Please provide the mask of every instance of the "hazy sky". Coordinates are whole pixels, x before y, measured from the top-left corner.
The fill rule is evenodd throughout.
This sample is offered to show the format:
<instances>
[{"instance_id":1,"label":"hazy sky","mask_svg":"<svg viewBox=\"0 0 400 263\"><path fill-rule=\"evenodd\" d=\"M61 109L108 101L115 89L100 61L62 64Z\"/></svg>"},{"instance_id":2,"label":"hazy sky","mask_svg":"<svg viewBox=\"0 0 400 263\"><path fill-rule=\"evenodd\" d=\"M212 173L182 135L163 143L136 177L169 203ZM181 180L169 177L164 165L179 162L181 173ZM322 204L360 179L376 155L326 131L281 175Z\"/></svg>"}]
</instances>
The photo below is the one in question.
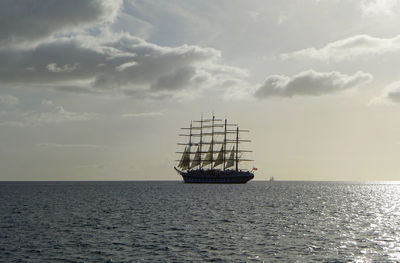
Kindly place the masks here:
<instances>
[{"instance_id":1,"label":"hazy sky","mask_svg":"<svg viewBox=\"0 0 400 263\"><path fill-rule=\"evenodd\" d=\"M251 131L254 166L259 167L255 179L264 180L274 175L277 180L400 180L400 0L272 0L266 1L212 0L88 0L84 1L24 0L2 0L0 7L0 180L182 180L173 169L180 129L202 114L224 117Z\"/></svg>"}]
</instances>

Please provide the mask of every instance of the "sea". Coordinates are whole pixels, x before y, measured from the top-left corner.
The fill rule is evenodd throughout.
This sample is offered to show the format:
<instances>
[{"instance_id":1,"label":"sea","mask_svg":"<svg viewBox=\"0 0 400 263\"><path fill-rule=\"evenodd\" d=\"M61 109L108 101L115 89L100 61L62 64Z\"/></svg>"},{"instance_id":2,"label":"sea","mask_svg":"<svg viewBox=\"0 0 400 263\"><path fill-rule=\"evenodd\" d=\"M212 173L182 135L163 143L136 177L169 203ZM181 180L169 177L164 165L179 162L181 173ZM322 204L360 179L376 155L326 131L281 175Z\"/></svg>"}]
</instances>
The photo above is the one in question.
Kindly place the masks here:
<instances>
[{"instance_id":1,"label":"sea","mask_svg":"<svg viewBox=\"0 0 400 263\"><path fill-rule=\"evenodd\" d=\"M180 181L125 181L121 182L0 182L0 262L205 262L400 262L400 183L322 182L254 181L241 185L184 184Z\"/></svg>"}]
</instances>

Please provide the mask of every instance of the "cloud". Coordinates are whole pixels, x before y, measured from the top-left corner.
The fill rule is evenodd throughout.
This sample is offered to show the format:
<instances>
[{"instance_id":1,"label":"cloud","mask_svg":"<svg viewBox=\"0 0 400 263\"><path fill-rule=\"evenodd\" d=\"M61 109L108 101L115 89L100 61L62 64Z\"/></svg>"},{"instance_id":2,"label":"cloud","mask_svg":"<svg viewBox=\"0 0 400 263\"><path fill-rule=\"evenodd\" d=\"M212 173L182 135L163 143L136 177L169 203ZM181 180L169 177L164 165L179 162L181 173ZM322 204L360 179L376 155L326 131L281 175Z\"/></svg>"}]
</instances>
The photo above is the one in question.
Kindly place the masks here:
<instances>
[{"instance_id":1,"label":"cloud","mask_svg":"<svg viewBox=\"0 0 400 263\"><path fill-rule=\"evenodd\" d=\"M387 98L393 102L398 103L400 103L400 86L399 86L395 89L393 89L388 92L386 96Z\"/></svg>"},{"instance_id":2,"label":"cloud","mask_svg":"<svg viewBox=\"0 0 400 263\"><path fill-rule=\"evenodd\" d=\"M43 0L37 1L15 0L2 0L0 3L0 47L24 43L30 43L50 36L56 33L80 31L84 27L113 21L121 8L122 0L94 0L72 1L63 1Z\"/></svg>"},{"instance_id":3,"label":"cloud","mask_svg":"<svg viewBox=\"0 0 400 263\"><path fill-rule=\"evenodd\" d=\"M180 89L190 84L192 80L196 75L196 71L194 67L183 67L185 68L180 68L175 70L175 71L168 75L160 76L157 80L151 87L152 90L175 90Z\"/></svg>"},{"instance_id":4,"label":"cloud","mask_svg":"<svg viewBox=\"0 0 400 263\"><path fill-rule=\"evenodd\" d=\"M68 72L68 73L73 71L77 69L79 65L79 63L71 64L66 64L62 66L57 66L57 64L55 63L49 63L46 68L51 72L56 72L60 73L64 72Z\"/></svg>"},{"instance_id":5,"label":"cloud","mask_svg":"<svg viewBox=\"0 0 400 263\"><path fill-rule=\"evenodd\" d=\"M353 88L358 87L371 81L373 78L371 74L366 73L359 71L352 75L347 75L337 72L317 72L313 70L308 70L293 76L275 75L268 76L262 85L258 88L254 94L255 97L262 98L270 97L274 96L279 97L308 96L319 96L333 93Z\"/></svg>"},{"instance_id":6,"label":"cloud","mask_svg":"<svg viewBox=\"0 0 400 263\"><path fill-rule=\"evenodd\" d=\"M0 95L0 106L13 106L19 104L20 101L19 100L17 97L10 95Z\"/></svg>"},{"instance_id":7,"label":"cloud","mask_svg":"<svg viewBox=\"0 0 400 263\"><path fill-rule=\"evenodd\" d=\"M399 51L400 49L400 35L393 38L378 38L367 35L357 35L330 43L320 49L316 48L309 48L289 53L281 54L281 58L285 59L296 58L307 58L325 60L331 60L338 61L352 58L358 56L375 55L379 55L390 52Z\"/></svg>"},{"instance_id":8,"label":"cloud","mask_svg":"<svg viewBox=\"0 0 400 263\"><path fill-rule=\"evenodd\" d=\"M377 97L372 99L369 103L370 106L383 105L391 105L400 104L400 81L396 81L388 85L384 90L381 95Z\"/></svg>"},{"instance_id":9,"label":"cloud","mask_svg":"<svg viewBox=\"0 0 400 263\"><path fill-rule=\"evenodd\" d=\"M227 88L226 83L238 83L248 78L248 73L241 69L220 64L221 52L215 49L195 45L163 46L151 43L141 38L116 29L112 23L118 20L123 4L123 0L94 0L55 2L51 0L36 1L6 0L0 2L0 84L24 86L25 85L63 92L86 94L118 93L139 98L183 98L195 97L206 90ZM135 6L128 3L123 8L131 8Z\"/></svg>"},{"instance_id":10,"label":"cloud","mask_svg":"<svg viewBox=\"0 0 400 263\"><path fill-rule=\"evenodd\" d=\"M138 63L134 61L132 62L128 62L120 65L116 67L116 70L119 71L123 71L128 68L134 66L138 64Z\"/></svg>"},{"instance_id":11,"label":"cloud","mask_svg":"<svg viewBox=\"0 0 400 263\"><path fill-rule=\"evenodd\" d=\"M366 16L370 16L374 17L379 16L391 16L395 14L395 10L398 8L399 2L398 0L364 0L363 2L362 0L360 7L363 15Z\"/></svg>"},{"instance_id":12,"label":"cloud","mask_svg":"<svg viewBox=\"0 0 400 263\"><path fill-rule=\"evenodd\" d=\"M119 92L136 96L140 93L142 97L161 96L171 96L175 95L184 89L194 90L204 88L220 87L229 80L248 77L247 72L241 69L220 64L220 52L211 48L204 48L193 45L184 45L176 47L166 47L153 44L125 33L123 34L110 34L101 41L97 38L86 35L60 38L46 41L34 48L20 50L8 49L0 50L0 83L36 84L45 87L51 86L55 90L83 93L94 92ZM78 82L84 84L76 86Z\"/></svg>"},{"instance_id":13,"label":"cloud","mask_svg":"<svg viewBox=\"0 0 400 263\"><path fill-rule=\"evenodd\" d=\"M55 106L51 111L43 112L32 112L27 114L33 123L55 123L69 121L84 121L96 118L97 116L96 114L84 112L82 113L75 112L71 112L66 110L61 106Z\"/></svg>"},{"instance_id":14,"label":"cloud","mask_svg":"<svg viewBox=\"0 0 400 263\"><path fill-rule=\"evenodd\" d=\"M5 126L23 127L58 123L69 122L86 121L98 118L98 114L85 112L74 112L65 110L62 106L56 106L53 104L49 104L47 100L43 105L50 107L50 109L40 111L36 110L26 111L17 110L7 111L0 111L0 125Z\"/></svg>"}]
</instances>

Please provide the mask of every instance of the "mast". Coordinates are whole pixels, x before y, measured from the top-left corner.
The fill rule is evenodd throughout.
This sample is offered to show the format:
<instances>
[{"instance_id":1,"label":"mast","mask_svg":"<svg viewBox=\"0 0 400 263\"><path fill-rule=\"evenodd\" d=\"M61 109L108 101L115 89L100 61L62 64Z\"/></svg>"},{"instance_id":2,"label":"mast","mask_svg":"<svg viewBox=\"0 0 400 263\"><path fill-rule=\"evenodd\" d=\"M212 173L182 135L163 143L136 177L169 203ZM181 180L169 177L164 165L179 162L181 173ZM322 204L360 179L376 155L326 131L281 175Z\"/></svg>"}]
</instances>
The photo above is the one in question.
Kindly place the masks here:
<instances>
[{"instance_id":1,"label":"mast","mask_svg":"<svg viewBox=\"0 0 400 263\"><path fill-rule=\"evenodd\" d=\"M226 168L226 162L225 164L226 158L226 142L227 126L227 119L225 118L224 132L223 153L223 169L225 172Z\"/></svg>"},{"instance_id":2,"label":"mast","mask_svg":"<svg viewBox=\"0 0 400 263\"><path fill-rule=\"evenodd\" d=\"M238 170L238 165L239 159L238 161L239 157L238 159L238 153L239 137L239 126L237 126L236 141L236 173Z\"/></svg>"},{"instance_id":3,"label":"mast","mask_svg":"<svg viewBox=\"0 0 400 263\"><path fill-rule=\"evenodd\" d=\"M203 135L202 131L203 127L203 114L201 114L200 129L200 137L199 144L200 160L199 159L200 169L201 167L201 160L202 144L202 139Z\"/></svg>"},{"instance_id":4,"label":"mast","mask_svg":"<svg viewBox=\"0 0 400 263\"><path fill-rule=\"evenodd\" d=\"M210 144L211 153L210 168L213 169L213 156L214 150L213 152L214 138L214 125L215 117L213 113L212 123L211 132L211 146Z\"/></svg>"},{"instance_id":5,"label":"mast","mask_svg":"<svg viewBox=\"0 0 400 263\"><path fill-rule=\"evenodd\" d=\"M190 124L189 137L189 143L188 150L189 148L188 152L190 153L191 152L192 138L192 120ZM190 160L190 156L189 154L189 158ZM190 170L190 165L189 168Z\"/></svg>"},{"instance_id":6,"label":"mast","mask_svg":"<svg viewBox=\"0 0 400 263\"><path fill-rule=\"evenodd\" d=\"M226 171L231 168L234 171L240 171L239 162L252 160L245 158L238 154L251 151L243 149L239 149L239 143L246 142L250 142L250 140L240 138L240 132L249 132L249 130L241 130L238 124L228 123L227 118L221 119L216 118L213 113L212 118L204 119L203 113L200 120L192 120L189 126L181 128L187 132L186 134L179 134L179 136L185 136L189 137L186 143L178 143L178 145L185 145L186 147L183 152L176 152L185 155L185 163L187 158L191 164L186 170L193 170L196 166L200 166L196 169L205 169L215 170L218 165L221 165L221 171ZM182 159L180 160L175 160L181 163ZM218 152L218 156L214 155ZM192 123L198 123L197 125ZM218 145L218 150L216 149Z\"/></svg>"}]
</instances>

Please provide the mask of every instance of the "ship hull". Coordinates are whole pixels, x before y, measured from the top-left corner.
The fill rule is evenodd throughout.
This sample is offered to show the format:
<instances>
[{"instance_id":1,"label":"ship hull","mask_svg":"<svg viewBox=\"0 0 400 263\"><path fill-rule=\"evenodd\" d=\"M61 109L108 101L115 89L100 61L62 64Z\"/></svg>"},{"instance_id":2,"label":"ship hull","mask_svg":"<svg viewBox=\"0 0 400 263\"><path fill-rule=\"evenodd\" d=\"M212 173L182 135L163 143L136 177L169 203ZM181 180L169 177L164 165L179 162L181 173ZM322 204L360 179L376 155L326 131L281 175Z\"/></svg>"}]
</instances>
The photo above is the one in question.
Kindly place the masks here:
<instances>
[{"instance_id":1,"label":"ship hull","mask_svg":"<svg viewBox=\"0 0 400 263\"><path fill-rule=\"evenodd\" d=\"M211 184L244 184L253 179L254 178L254 174L250 172L246 171L240 171L228 170L224 171L220 170L193 170L185 172L179 170L175 168L178 173L183 177L184 183Z\"/></svg>"}]
</instances>

